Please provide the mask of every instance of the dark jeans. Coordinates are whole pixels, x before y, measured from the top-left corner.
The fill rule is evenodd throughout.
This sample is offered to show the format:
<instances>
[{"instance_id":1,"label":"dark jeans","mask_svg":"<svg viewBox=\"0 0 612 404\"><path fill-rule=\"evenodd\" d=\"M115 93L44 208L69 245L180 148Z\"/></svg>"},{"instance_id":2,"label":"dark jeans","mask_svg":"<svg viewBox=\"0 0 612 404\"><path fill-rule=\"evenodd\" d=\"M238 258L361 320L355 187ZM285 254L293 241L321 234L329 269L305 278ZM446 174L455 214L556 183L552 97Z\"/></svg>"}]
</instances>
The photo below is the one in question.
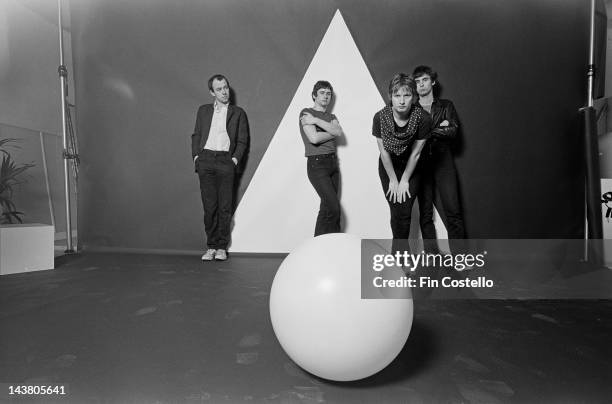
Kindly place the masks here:
<instances>
[{"instance_id":1,"label":"dark jeans","mask_svg":"<svg viewBox=\"0 0 612 404\"><path fill-rule=\"evenodd\" d=\"M200 183L201 197L204 210L204 225L207 238L207 247L214 249L227 249L230 238L234 181L236 168L228 152L213 151L204 149L200 154L196 162Z\"/></svg>"},{"instance_id":2,"label":"dark jeans","mask_svg":"<svg viewBox=\"0 0 612 404\"><path fill-rule=\"evenodd\" d=\"M391 218L390 222L394 241L394 251L398 250L396 240L405 240L409 238L411 222L412 207L418 191L420 179L420 169L418 165L409 180L409 189L411 197L401 203L393 203L385 196L389 205ZM391 159L396 176L398 180L401 178L406 167L408 159L407 157L397 157L392 155ZM388 189L390 181L381 159L379 159L379 174L381 181L383 192L386 193Z\"/></svg>"},{"instance_id":3,"label":"dark jeans","mask_svg":"<svg viewBox=\"0 0 612 404\"><path fill-rule=\"evenodd\" d=\"M427 145L421 156L422 172L421 189L418 196L420 213L420 225L423 239L437 239L433 221L434 213L433 208L435 204L447 229L449 239L461 239L465 237L465 231L458 190L457 174L450 146L443 141L435 141ZM437 205L435 195L438 190L442 206Z\"/></svg>"},{"instance_id":4,"label":"dark jeans","mask_svg":"<svg viewBox=\"0 0 612 404\"><path fill-rule=\"evenodd\" d=\"M314 235L317 236L323 234L340 232L340 226L341 210L338 192L340 176L337 159L335 154L324 154L324 155L307 156L307 173L310 181L321 199L319 211L317 218Z\"/></svg>"}]
</instances>

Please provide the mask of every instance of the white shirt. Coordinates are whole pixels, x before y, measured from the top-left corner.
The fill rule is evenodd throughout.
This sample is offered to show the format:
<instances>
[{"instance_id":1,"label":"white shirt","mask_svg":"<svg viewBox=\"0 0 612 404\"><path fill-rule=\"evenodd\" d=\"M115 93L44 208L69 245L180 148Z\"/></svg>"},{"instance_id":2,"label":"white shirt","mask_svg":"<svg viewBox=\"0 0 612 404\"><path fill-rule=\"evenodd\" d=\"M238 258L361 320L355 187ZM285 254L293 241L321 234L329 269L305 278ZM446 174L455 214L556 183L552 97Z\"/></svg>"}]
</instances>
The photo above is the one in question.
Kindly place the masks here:
<instances>
[{"instance_id":1,"label":"white shirt","mask_svg":"<svg viewBox=\"0 0 612 404\"><path fill-rule=\"evenodd\" d=\"M214 111L210 128L207 141L203 149L218 151L229 151L230 145L230 141L226 126L228 106L215 101L214 106Z\"/></svg>"}]
</instances>

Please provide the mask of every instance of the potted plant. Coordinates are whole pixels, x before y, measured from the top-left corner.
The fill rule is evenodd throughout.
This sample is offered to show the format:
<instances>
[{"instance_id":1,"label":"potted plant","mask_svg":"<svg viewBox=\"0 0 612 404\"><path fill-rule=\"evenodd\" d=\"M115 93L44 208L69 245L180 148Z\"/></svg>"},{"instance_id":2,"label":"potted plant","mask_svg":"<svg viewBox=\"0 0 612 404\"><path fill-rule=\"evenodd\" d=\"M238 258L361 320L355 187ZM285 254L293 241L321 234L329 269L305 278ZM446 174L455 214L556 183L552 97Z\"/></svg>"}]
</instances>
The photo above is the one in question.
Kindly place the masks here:
<instances>
[{"instance_id":1,"label":"potted plant","mask_svg":"<svg viewBox=\"0 0 612 404\"><path fill-rule=\"evenodd\" d=\"M30 163L22 164L17 164L7 149L7 147L17 148L19 146L13 145L19 140L12 138L0 139L0 154L2 158L0 169L0 224L22 223L23 212L18 211L13 201L13 187L21 183L19 176L35 165Z\"/></svg>"}]
</instances>

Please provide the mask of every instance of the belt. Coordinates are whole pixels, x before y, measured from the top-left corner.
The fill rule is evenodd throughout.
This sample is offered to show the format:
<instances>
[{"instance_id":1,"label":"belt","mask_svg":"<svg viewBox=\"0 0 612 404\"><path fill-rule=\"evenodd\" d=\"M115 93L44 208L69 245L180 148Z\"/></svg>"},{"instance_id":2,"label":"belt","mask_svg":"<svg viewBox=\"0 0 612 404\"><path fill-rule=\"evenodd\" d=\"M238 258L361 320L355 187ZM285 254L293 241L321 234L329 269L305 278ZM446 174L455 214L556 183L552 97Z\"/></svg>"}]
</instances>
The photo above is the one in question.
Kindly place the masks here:
<instances>
[{"instance_id":1,"label":"belt","mask_svg":"<svg viewBox=\"0 0 612 404\"><path fill-rule=\"evenodd\" d=\"M323 154L307 156L308 159L311 160L318 160L331 159L335 159L336 157L336 153L331 153L327 154Z\"/></svg>"},{"instance_id":2,"label":"belt","mask_svg":"<svg viewBox=\"0 0 612 404\"><path fill-rule=\"evenodd\" d=\"M200 152L216 156L229 154L229 151L219 151L207 149L204 149Z\"/></svg>"}]
</instances>

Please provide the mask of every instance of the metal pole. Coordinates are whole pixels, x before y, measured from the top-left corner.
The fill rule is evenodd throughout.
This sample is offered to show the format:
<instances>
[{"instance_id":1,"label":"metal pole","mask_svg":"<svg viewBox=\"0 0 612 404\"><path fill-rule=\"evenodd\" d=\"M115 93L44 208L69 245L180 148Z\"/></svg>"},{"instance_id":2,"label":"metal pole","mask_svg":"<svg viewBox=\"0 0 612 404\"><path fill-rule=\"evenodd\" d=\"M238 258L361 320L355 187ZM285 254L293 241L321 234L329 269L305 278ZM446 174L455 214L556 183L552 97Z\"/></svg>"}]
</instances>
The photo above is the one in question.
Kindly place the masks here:
<instances>
[{"instance_id":1,"label":"metal pole","mask_svg":"<svg viewBox=\"0 0 612 404\"><path fill-rule=\"evenodd\" d=\"M71 206L69 172L69 158L66 113L66 86L67 70L64 64L63 45L62 3L62 0L58 0L58 20L59 42L60 64L58 71L60 79L61 95L62 130L64 174L64 186L66 213L66 229L67 247L64 253L74 253L72 241Z\"/></svg>"},{"instance_id":2,"label":"metal pole","mask_svg":"<svg viewBox=\"0 0 612 404\"><path fill-rule=\"evenodd\" d=\"M591 0L590 5L589 44L589 55L587 75L587 107L593 107L593 97L594 71L594 38L595 6L595 0ZM585 201L584 208L585 206L584 221L584 245L583 258L586 263L589 257L588 246L589 232L588 209L588 186L585 185Z\"/></svg>"},{"instance_id":3,"label":"metal pole","mask_svg":"<svg viewBox=\"0 0 612 404\"><path fill-rule=\"evenodd\" d=\"M584 135L586 175L585 181L586 187L586 199L585 248L585 260L597 266L601 265L601 254L602 250L603 226L601 218L601 194L597 132L596 114L593 105L594 80L595 70L594 62L595 32L595 0L591 0L589 44L589 60L587 76L587 107L581 109L584 115Z\"/></svg>"},{"instance_id":4,"label":"metal pole","mask_svg":"<svg viewBox=\"0 0 612 404\"><path fill-rule=\"evenodd\" d=\"M595 24L595 0L591 0L590 17L589 47L589 58L587 78L588 79L587 90L587 107L593 107L593 97L594 77L595 73L594 58L594 46Z\"/></svg>"}]
</instances>

